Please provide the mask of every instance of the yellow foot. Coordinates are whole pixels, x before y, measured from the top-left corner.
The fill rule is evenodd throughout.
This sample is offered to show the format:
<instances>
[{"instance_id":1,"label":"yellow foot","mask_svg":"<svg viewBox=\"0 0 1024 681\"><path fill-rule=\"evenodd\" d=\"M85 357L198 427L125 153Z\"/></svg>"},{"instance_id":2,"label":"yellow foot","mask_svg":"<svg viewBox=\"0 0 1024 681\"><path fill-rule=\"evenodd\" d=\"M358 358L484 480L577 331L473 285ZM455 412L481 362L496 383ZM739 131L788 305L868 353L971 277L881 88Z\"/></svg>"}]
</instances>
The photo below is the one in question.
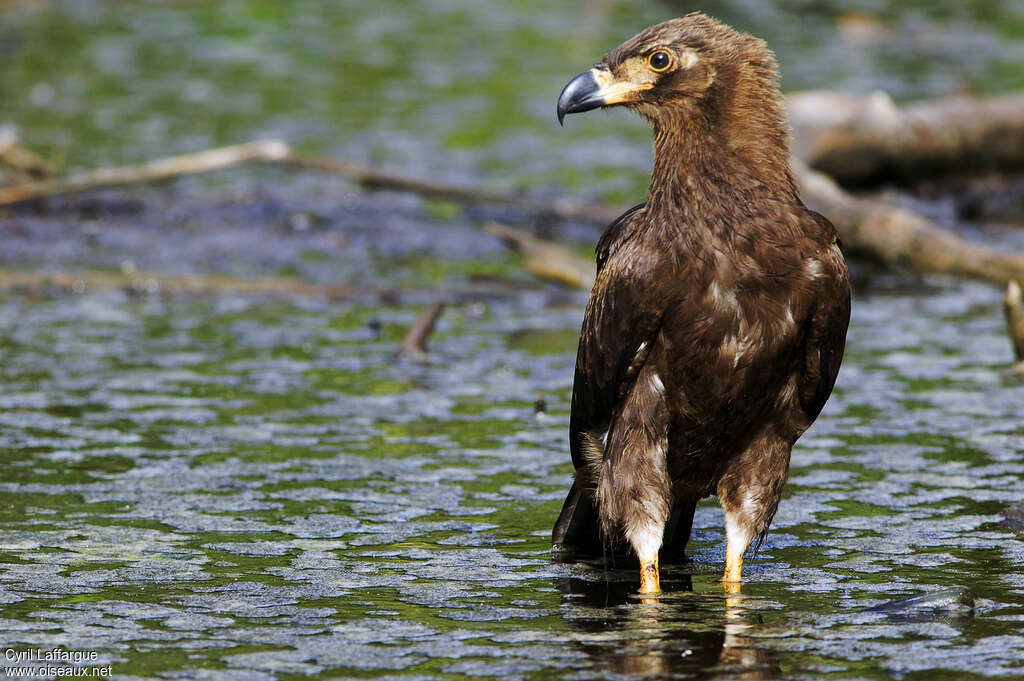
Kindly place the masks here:
<instances>
[{"instance_id":1,"label":"yellow foot","mask_svg":"<svg viewBox=\"0 0 1024 681\"><path fill-rule=\"evenodd\" d=\"M737 582L729 582L723 580L721 583L725 596L734 596L741 593L741 583ZM727 606L731 601L727 598Z\"/></svg>"},{"instance_id":2,"label":"yellow foot","mask_svg":"<svg viewBox=\"0 0 1024 681\"><path fill-rule=\"evenodd\" d=\"M640 560L640 594L654 594L660 592L660 580L657 555L651 561Z\"/></svg>"},{"instance_id":3,"label":"yellow foot","mask_svg":"<svg viewBox=\"0 0 1024 681\"><path fill-rule=\"evenodd\" d=\"M722 581L724 586L734 585L737 592L742 581L742 552L738 551L731 543L727 543L725 569Z\"/></svg>"}]
</instances>

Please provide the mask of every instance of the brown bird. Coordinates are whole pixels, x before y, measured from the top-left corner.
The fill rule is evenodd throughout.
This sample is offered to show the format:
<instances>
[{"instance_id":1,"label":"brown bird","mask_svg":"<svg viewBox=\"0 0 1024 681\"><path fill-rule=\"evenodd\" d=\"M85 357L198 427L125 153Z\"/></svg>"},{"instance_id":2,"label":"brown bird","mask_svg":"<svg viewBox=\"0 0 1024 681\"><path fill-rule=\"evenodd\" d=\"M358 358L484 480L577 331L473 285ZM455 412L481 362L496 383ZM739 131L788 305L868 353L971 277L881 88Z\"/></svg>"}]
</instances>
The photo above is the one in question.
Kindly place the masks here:
<instances>
[{"instance_id":1,"label":"brown bird","mask_svg":"<svg viewBox=\"0 0 1024 681\"><path fill-rule=\"evenodd\" d=\"M801 203L789 165L788 133L778 88L776 62L764 42L696 13L650 27L612 51L597 65L568 82L558 100L557 116L625 104L651 122L655 156L647 202L627 211L606 230L597 246L598 273L582 325L572 397L569 444L577 474L553 533L555 554L600 550L604 544L624 541L640 558L641 593L659 592L659 551L681 553L689 537L695 505L702 498L716 494L724 510L727 542L724 583L740 583L742 557L754 540L762 541L777 510L795 441L817 417L832 390L842 359L850 311L850 284L834 226Z\"/></svg>"}]
</instances>

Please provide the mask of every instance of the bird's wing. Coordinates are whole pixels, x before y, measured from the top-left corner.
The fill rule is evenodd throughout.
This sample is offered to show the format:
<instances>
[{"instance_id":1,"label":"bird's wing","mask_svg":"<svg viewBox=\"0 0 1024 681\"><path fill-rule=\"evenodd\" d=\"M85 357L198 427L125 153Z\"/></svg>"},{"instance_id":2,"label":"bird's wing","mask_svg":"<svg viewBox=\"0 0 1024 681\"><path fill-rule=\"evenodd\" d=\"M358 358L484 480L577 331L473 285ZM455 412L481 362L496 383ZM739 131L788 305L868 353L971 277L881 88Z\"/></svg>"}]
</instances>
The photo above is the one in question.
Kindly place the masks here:
<instances>
[{"instance_id":1,"label":"bird's wing","mask_svg":"<svg viewBox=\"0 0 1024 681\"><path fill-rule=\"evenodd\" d=\"M596 247L597 263L597 270L600 271L610 255L626 240L635 232L636 220L639 216L639 212L646 208L646 203L640 203L629 209L618 218L605 230Z\"/></svg>"},{"instance_id":2,"label":"bird's wing","mask_svg":"<svg viewBox=\"0 0 1024 681\"><path fill-rule=\"evenodd\" d=\"M570 447L574 465L578 470L587 466L588 453L594 453L594 442L610 424L614 412L629 390L643 366L661 321L661 312L647 302L652 290L650 270L642 270L648 263L637 263L626 276L619 270L605 272L605 263L635 235L645 204L640 204L630 209L607 228L597 246L597 277L585 314L577 356L570 421ZM577 474L552 533L553 548L555 557L583 554L600 555L604 549L598 531L599 521L590 485L596 482L587 475Z\"/></svg>"},{"instance_id":3,"label":"bird's wing","mask_svg":"<svg viewBox=\"0 0 1024 681\"><path fill-rule=\"evenodd\" d=\"M655 285L656 254L647 254L625 270L605 271L606 262L636 234L636 226L643 213L643 203L629 210L607 229L598 246L598 277L588 303L580 338L573 389L570 423L570 447L574 464L579 469L585 462L584 450L586 433L598 435L608 426L616 406L628 392L648 356L661 323L663 305L657 299L659 287Z\"/></svg>"},{"instance_id":4,"label":"bird's wing","mask_svg":"<svg viewBox=\"0 0 1024 681\"><path fill-rule=\"evenodd\" d=\"M815 299L811 307L804 368L799 387L799 395L801 406L811 422L817 417L832 391L840 366L845 346L845 338L850 316L851 300L849 276L839 248L839 242L833 226L821 215L811 212L828 237L828 244L818 255L817 259L820 265L819 285Z\"/></svg>"}]
</instances>

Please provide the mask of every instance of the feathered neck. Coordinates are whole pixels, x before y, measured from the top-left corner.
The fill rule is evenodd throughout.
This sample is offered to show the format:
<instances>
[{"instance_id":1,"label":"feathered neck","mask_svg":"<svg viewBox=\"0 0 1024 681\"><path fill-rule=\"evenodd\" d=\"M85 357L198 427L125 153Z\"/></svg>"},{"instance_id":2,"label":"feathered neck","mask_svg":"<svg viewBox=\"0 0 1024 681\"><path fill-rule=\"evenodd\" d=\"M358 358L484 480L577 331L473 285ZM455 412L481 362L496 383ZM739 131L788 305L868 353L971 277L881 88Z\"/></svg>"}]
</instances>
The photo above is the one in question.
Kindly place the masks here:
<instances>
[{"instance_id":1,"label":"feathered neck","mask_svg":"<svg viewBox=\"0 0 1024 681\"><path fill-rule=\"evenodd\" d=\"M797 193L789 163L789 142L788 127L777 85L777 73L774 59L761 40L731 31L729 47L720 51L711 85L701 97L640 107L639 112L651 122L654 134L654 165L650 191L651 201L668 200L689 184L729 183L744 175L769 188L778 195L797 199Z\"/></svg>"}]
</instances>

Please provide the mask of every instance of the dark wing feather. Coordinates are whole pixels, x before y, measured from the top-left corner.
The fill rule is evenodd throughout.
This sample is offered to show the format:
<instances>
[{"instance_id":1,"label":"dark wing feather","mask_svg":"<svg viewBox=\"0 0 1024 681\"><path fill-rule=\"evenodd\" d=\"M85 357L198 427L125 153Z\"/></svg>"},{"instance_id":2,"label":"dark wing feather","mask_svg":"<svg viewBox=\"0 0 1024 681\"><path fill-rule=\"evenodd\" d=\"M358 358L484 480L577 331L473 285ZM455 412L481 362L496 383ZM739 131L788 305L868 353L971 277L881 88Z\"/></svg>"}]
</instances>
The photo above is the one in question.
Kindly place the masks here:
<instances>
[{"instance_id":1,"label":"dark wing feather","mask_svg":"<svg viewBox=\"0 0 1024 681\"><path fill-rule=\"evenodd\" d=\"M638 217L638 213L646 207L646 203L640 203L629 209L618 218L605 230L596 247L597 265L597 271L600 272L608 258L614 251L636 231L636 221Z\"/></svg>"},{"instance_id":2,"label":"dark wing feather","mask_svg":"<svg viewBox=\"0 0 1024 681\"><path fill-rule=\"evenodd\" d=\"M657 257L640 258L628 275L616 270L603 271L606 262L631 241L644 217L644 203L627 211L606 230L597 246L597 278L589 300L581 331L573 389L570 423L570 448L574 465L577 470L588 465L585 438L589 432L599 436L609 425L615 409L634 382L649 353L661 323L661 306L652 301L652 269ZM603 549L598 531L599 521L587 475L577 475L553 530L553 548L555 557L570 556L581 553L599 554Z\"/></svg>"},{"instance_id":3,"label":"dark wing feather","mask_svg":"<svg viewBox=\"0 0 1024 681\"><path fill-rule=\"evenodd\" d=\"M829 221L818 213L809 211L817 221L830 243L818 255L821 271L819 280L821 284L812 307L803 374L799 386L799 395L801 406L811 422L817 417L831 393L838 374L845 347L845 340L851 311L851 293L848 273L839 248L839 241L834 228Z\"/></svg>"},{"instance_id":4,"label":"dark wing feather","mask_svg":"<svg viewBox=\"0 0 1024 681\"><path fill-rule=\"evenodd\" d=\"M654 253L638 261L628 274L618 271L603 272L605 263L636 234L640 221L644 218L643 203L626 212L607 229L598 244L598 276L588 304L581 332L576 364L570 421L570 447L574 464L578 468L585 464L582 452L583 433L607 429L615 406L629 389L645 360L661 322L661 306L652 301L651 273L657 261Z\"/></svg>"}]
</instances>

